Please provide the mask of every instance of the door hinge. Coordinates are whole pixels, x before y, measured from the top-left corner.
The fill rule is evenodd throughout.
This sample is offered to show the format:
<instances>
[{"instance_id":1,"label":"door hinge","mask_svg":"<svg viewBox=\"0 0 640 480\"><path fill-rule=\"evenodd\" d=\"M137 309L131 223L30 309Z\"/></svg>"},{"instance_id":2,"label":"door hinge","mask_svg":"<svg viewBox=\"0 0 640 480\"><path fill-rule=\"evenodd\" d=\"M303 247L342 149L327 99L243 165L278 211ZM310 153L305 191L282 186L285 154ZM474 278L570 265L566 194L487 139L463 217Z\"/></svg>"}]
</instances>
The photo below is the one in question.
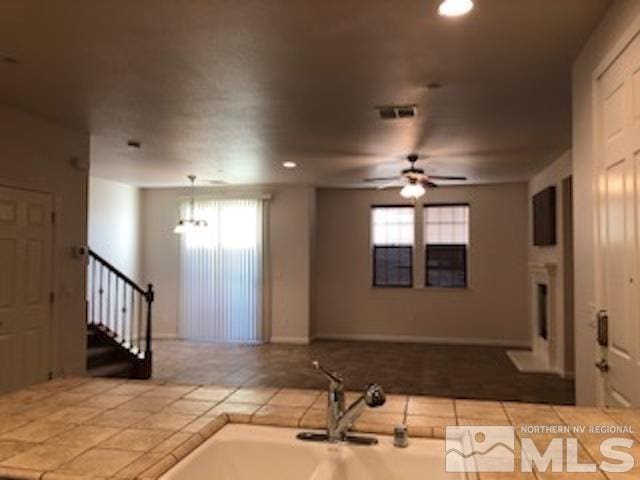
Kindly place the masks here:
<instances>
[{"instance_id":1,"label":"door hinge","mask_svg":"<svg viewBox=\"0 0 640 480\"><path fill-rule=\"evenodd\" d=\"M51 223L54 224L56 223L56 214L53 210L51 213Z\"/></svg>"},{"instance_id":2,"label":"door hinge","mask_svg":"<svg viewBox=\"0 0 640 480\"><path fill-rule=\"evenodd\" d=\"M51 291L49 296L50 300L51 305L52 304L55 303L55 292Z\"/></svg>"}]
</instances>

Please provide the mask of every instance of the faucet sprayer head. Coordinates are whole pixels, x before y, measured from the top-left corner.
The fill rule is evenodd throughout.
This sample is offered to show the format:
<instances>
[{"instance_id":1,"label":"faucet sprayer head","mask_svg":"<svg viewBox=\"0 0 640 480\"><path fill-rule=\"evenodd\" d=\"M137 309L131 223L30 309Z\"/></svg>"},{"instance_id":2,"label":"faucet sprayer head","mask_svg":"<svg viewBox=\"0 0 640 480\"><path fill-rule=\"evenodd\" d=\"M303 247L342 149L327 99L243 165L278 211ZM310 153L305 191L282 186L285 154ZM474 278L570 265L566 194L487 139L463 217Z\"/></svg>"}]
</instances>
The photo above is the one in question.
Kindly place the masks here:
<instances>
[{"instance_id":1,"label":"faucet sprayer head","mask_svg":"<svg viewBox=\"0 0 640 480\"><path fill-rule=\"evenodd\" d=\"M382 387L376 384L371 384L367 386L364 396L366 404L370 407L374 408L382 406L386 401L386 397Z\"/></svg>"}]
</instances>

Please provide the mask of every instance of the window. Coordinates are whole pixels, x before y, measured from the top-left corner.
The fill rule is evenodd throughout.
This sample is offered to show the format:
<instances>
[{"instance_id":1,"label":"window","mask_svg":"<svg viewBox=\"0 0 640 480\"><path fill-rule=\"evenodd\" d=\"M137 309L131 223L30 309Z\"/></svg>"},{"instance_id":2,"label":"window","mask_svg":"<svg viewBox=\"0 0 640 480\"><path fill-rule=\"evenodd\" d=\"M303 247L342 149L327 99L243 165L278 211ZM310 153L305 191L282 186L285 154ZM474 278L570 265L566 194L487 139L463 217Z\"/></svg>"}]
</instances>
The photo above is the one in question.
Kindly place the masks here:
<instances>
[{"instance_id":1,"label":"window","mask_svg":"<svg viewBox=\"0 0 640 480\"><path fill-rule=\"evenodd\" d=\"M426 286L430 287L451 288L467 288L467 265L469 238L469 205L424 205L424 237L426 245L425 251L426 259Z\"/></svg>"},{"instance_id":2,"label":"window","mask_svg":"<svg viewBox=\"0 0 640 480\"><path fill-rule=\"evenodd\" d=\"M373 206L371 213L373 260L373 285L379 287L411 287L413 283L413 272L412 268L414 233L414 207L402 206Z\"/></svg>"}]
</instances>

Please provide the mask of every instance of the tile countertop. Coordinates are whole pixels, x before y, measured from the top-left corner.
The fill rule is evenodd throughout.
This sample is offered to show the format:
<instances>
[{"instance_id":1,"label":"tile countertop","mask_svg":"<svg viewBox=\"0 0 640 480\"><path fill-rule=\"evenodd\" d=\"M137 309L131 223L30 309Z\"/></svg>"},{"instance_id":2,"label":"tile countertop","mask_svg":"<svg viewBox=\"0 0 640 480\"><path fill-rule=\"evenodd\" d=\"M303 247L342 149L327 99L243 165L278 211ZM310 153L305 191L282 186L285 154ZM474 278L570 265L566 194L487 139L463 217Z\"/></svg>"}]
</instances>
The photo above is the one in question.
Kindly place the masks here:
<instances>
[{"instance_id":1,"label":"tile countertop","mask_svg":"<svg viewBox=\"0 0 640 480\"><path fill-rule=\"evenodd\" d=\"M60 480L67 479L156 479L188 454L228 422L246 423L314 429L325 427L326 395L322 391L309 390L163 384L151 381L75 378L53 380L24 390L0 396L0 478ZM535 440L549 440L549 434L523 433L519 427L526 425L575 426L603 425L631 427L634 433L624 434L634 440L632 451L637 462L633 471L619 474L587 473L576 474L526 473L480 474L480 480L569 478L592 479L640 479L640 409L612 410L518 403L463 400L419 396L389 395L383 407L365 412L353 427L356 431L390 435L397 423L406 423L410 436L443 438L446 425L513 425L519 438L527 436ZM571 433L579 440L579 457L582 463L600 461L599 444L606 437L587 431ZM348 393L348 402L357 394Z\"/></svg>"}]
</instances>

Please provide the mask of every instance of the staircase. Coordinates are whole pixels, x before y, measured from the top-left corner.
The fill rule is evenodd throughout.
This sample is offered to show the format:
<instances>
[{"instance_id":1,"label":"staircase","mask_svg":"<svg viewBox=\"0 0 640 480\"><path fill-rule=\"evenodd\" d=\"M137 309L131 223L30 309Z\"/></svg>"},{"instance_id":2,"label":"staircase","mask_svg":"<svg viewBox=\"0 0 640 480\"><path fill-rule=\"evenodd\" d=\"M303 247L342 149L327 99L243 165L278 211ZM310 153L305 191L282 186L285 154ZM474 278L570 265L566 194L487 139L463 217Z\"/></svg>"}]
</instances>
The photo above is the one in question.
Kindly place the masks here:
<instances>
[{"instance_id":1,"label":"staircase","mask_svg":"<svg viewBox=\"0 0 640 480\"><path fill-rule=\"evenodd\" d=\"M154 300L153 286L149 284L145 290L92 250L89 250L88 263L87 290L87 375L95 377L110 377L144 379L152 378L152 304Z\"/></svg>"}]
</instances>

